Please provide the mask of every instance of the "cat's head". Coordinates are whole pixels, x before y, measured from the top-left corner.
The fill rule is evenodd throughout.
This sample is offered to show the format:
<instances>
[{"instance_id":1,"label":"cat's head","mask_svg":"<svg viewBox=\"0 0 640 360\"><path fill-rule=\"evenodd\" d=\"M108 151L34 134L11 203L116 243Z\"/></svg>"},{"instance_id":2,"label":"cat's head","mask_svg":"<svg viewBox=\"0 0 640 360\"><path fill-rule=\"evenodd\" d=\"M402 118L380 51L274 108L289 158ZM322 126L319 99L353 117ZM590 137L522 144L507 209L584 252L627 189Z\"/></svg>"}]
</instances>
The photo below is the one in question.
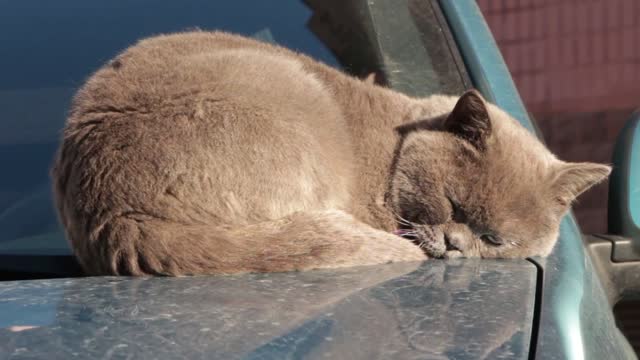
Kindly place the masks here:
<instances>
[{"instance_id":1,"label":"cat's head","mask_svg":"<svg viewBox=\"0 0 640 360\"><path fill-rule=\"evenodd\" d=\"M425 108L437 108L439 113L426 121L428 130L415 123L401 130L402 138L393 171L388 199L388 204L396 214L403 233L414 238L430 257L443 258L459 257L516 258L549 254L558 236L560 220L578 195L607 177L610 172L610 166L591 163L571 163L560 161L534 136L506 113L494 105L487 103L477 91L471 90L459 98L439 96L428 99Z\"/></svg>"}]
</instances>

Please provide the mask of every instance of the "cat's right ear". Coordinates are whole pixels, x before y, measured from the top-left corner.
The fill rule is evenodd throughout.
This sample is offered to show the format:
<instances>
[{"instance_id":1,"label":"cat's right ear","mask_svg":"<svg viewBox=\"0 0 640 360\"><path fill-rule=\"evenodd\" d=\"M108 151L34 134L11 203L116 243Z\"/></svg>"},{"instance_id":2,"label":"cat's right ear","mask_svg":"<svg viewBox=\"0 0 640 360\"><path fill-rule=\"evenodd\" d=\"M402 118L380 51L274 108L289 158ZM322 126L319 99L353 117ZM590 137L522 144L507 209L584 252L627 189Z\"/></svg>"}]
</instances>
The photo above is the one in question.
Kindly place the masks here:
<instances>
[{"instance_id":1,"label":"cat's right ear","mask_svg":"<svg viewBox=\"0 0 640 360\"><path fill-rule=\"evenodd\" d=\"M492 128L486 102L478 91L473 89L465 92L457 102L454 108L447 118L444 123L444 130L452 133L469 142L479 150L485 150Z\"/></svg>"},{"instance_id":2,"label":"cat's right ear","mask_svg":"<svg viewBox=\"0 0 640 360\"><path fill-rule=\"evenodd\" d=\"M611 172L611 167L606 165L594 163L564 163L557 169L553 175L552 182L552 191L557 202L563 207L568 207L573 202L576 197L593 186L605 180Z\"/></svg>"}]
</instances>

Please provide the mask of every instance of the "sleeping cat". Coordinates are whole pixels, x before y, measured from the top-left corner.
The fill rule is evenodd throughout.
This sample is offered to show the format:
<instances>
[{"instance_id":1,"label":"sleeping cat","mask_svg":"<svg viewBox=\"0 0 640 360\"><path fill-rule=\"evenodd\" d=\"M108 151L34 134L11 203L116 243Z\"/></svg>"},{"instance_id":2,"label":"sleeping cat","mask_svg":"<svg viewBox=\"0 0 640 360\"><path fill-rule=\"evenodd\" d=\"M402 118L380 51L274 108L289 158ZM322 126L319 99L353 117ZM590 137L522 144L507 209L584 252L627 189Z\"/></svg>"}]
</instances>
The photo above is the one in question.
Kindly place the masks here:
<instances>
[{"instance_id":1,"label":"sleeping cat","mask_svg":"<svg viewBox=\"0 0 640 360\"><path fill-rule=\"evenodd\" d=\"M76 256L88 274L172 275L303 270L451 257L523 257L548 254L556 241L560 220L576 196L607 177L611 168L605 165L561 162L515 120L471 89L459 97L439 95L418 99L351 77L298 53L243 37L219 32L193 32L154 37L138 42L95 73L75 96L52 173L58 210Z\"/></svg>"}]
</instances>

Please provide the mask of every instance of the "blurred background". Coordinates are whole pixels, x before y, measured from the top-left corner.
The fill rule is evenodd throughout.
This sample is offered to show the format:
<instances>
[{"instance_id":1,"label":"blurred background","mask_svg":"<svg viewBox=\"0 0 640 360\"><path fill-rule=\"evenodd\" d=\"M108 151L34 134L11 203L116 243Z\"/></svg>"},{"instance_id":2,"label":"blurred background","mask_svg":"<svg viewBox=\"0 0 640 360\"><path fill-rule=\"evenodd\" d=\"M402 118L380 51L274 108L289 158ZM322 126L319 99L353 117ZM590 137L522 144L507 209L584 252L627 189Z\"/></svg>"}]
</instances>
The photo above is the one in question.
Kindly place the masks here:
<instances>
[{"instance_id":1,"label":"blurred background","mask_svg":"<svg viewBox=\"0 0 640 360\"><path fill-rule=\"evenodd\" d=\"M548 146L563 160L610 163L615 139L631 113L640 106L640 0L477 0L496 39L522 97L543 133ZM604 184L582 195L573 209L584 233L606 233L608 184Z\"/></svg>"}]
</instances>

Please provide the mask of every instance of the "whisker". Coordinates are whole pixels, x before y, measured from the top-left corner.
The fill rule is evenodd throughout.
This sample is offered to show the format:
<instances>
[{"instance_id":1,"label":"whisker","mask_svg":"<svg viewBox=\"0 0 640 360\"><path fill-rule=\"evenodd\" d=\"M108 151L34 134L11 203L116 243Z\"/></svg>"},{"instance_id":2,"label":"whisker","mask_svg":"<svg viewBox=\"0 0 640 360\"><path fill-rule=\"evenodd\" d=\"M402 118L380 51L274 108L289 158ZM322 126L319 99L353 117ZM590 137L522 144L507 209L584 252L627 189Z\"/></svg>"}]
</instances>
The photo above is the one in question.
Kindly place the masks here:
<instances>
[{"instance_id":1,"label":"whisker","mask_svg":"<svg viewBox=\"0 0 640 360\"><path fill-rule=\"evenodd\" d=\"M402 229L401 229L394 231L394 234L401 237L415 242L419 239L418 235L416 231L410 231Z\"/></svg>"},{"instance_id":2,"label":"whisker","mask_svg":"<svg viewBox=\"0 0 640 360\"><path fill-rule=\"evenodd\" d=\"M389 209L399 223L404 225L413 227L413 224L409 221L398 214L392 209Z\"/></svg>"}]
</instances>

